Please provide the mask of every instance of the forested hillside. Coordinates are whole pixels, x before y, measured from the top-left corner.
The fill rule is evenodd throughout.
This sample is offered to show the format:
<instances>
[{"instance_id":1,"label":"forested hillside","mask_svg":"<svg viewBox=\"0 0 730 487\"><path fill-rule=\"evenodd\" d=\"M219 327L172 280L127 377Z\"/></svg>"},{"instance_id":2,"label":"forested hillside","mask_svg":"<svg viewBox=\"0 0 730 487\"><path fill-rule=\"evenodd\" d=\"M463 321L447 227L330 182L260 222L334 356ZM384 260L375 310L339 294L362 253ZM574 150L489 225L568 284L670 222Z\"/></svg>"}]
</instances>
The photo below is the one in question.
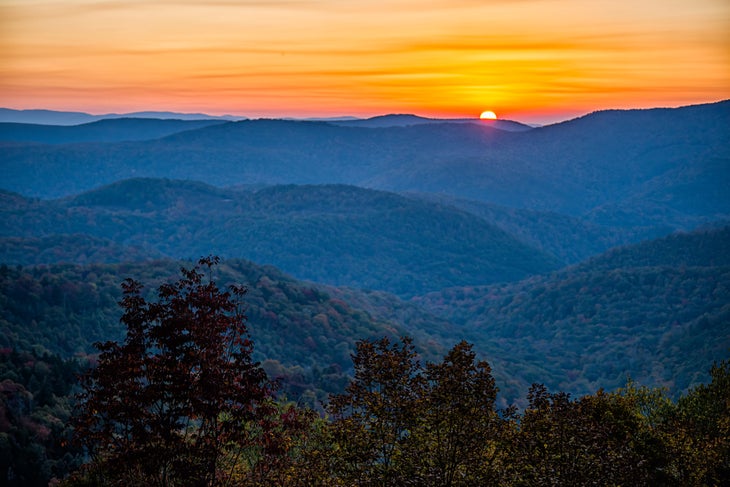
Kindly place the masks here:
<instances>
[{"instance_id":1,"label":"forested hillside","mask_svg":"<svg viewBox=\"0 0 730 487\"><path fill-rule=\"evenodd\" d=\"M9 142L52 144L71 144L89 142L112 142L135 141L156 139L176 133L217 124L225 122L213 120L201 120L193 121L125 118L102 120L79 125L68 126L54 125L44 125L0 122L0 141Z\"/></svg>"},{"instance_id":2,"label":"forested hillside","mask_svg":"<svg viewBox=\"0 0 730 487\"><path fill-rule=\"evenodd\" d=\"M245 282L251 289L246 298L253 336L259 344L257 355L261 360L284 357L266 365L286 376L301 374L298 380L308 388L334 391L347 374L346 366L355 340L380 334L415 336L418 349L430 356L450 344L466 338L493 364L495 377L502 382L502 405L523 396L532 381L577 394L622 386L629 376L644 384L666 386L675 394L705 379L702 363L724 358L730 346L727 324L730 317L730 266L726 261L729 229L682 234L613 251L574 267L522 281L497 285L450 288L405 302L384 292L333 288L298 282L271 268L232 259L221 268L220 282ZM77 266L61 265L22 268L5 267L2 291L5 313L2 345L23 350L47 350L67 357L91 351L91 342L120 336L116 303L122 278L132 275L153 284L174 273L177 264L170 260L151 263ZM335 365L341 381L324 381L316 371Z\"/></svg>"},{"instance_id":3,"label":"forested hillside","mask_svg":"<svg viewBox=\"0 0 730 487\"><path fill-rule=\"evenodd\" d=\"M492 286L448 289L415 300L432 312L461 326L461 331L498 364L504 363L505 370L521 370L513 379L515 388L537 381L579 394L603 387L610 389L618 387L630 377L644 384L665 386L676 393L705 378L695 373L700 362L725 358L730 348L730 266L727 257L730 253L730 228L676 235L614 250L579 265L550 274L515 283Z\"/></svg>"},{"instance_id":4,"label":"forested hillside","mask_svg":"<svg viewBox=\"0 0 730 487\"><path fill-rule=\"evenodd\" d=\"M408 196L429 201L436 201L443 205L451 206L475 215L522 241L558 258L564 264L574 264L612 248L636 242L664 236L674 230L669 226L622 226L619 221L614 225L606 225L593 222L588 217L579 217L548 211L514 208L467 199L456 198L441 194L409 193Z\"/></svg>"},{"instance_id":5,"label":"forested hillside","mask_svg":"<svg viewBox=\"0 0 730 487\"><path fill-rule=\"evenodd\" d=\"M123 255L136 256L141 250L153 257L187 258L214 253L226 258L245 258L261 264L271 264L298 278L331 284L383 290L406 297L455 285L473 285L516 279L557 268L559 260L523 243L480 218L453 208L387 193L348 186L281 186L252 191L223 190L199 183L134 178L70 198L49 201L33 200L6 193L0 202L0 262L26 264L57 262L93 262L78 246L106 262L121 260L111 249L120 248Z\"/></svg>"},{"instance_id":6,"label":"forested hillside","mask_svg":"<svg viewBox=\"0 0 730 487\"><path fill-rule=\"evenodd\" d=\"M307 391L307 401L315 406L327 397L325 392L340 392L351 370L350 356L358 339L382 336L396 337L407 334L416 337L427 357L441 352L454 337L446 334L444 320L419 312L418 320L398 319L397 315L414 316L408 305L394 298L389 304L390 317L375 317L361 307L339 298L337 290L296 281L271 267L262 267L246 261L226 260L215 279L223 286L234 283L245 284L249 290L243 301L250 324L251 334L257 345L256 356L273 376L285 378L285 389L297 398ZM121 296L121 283L125 278L134 277L151 289L175 276L181 263L169 260L109 265L56 265L19 268L0 266L0 302L3 312L0 322L0 348L53 354L66 358L94 353L93 342L123 339L118 302ZM438 330L442 336L432 335Z\"/></svg>"},{"instance_id":7,"label":"forested hillside","mask_svg":"<svg viewBox=\"0 0 730 487\"><path fill-rule=\"evenodd\" d=\"M305 184L344 183L395 191L416 191L440 193L515 207L589 216L593 221L609 225L690 227L730 213L727 191L730 154L730 101L672 109L597 112L568 122L522 132L508 132L480 124L425 124L406 127L360 128L336 126L328 123L262 120L220 124L151 141L120 143L51 146L6 144L1 152L0 165L4 172L2 187L25 195L44 198L66 196L131 177L165 177L196 180L219 186L239 184Z\"/></svg>"}]
</instances>

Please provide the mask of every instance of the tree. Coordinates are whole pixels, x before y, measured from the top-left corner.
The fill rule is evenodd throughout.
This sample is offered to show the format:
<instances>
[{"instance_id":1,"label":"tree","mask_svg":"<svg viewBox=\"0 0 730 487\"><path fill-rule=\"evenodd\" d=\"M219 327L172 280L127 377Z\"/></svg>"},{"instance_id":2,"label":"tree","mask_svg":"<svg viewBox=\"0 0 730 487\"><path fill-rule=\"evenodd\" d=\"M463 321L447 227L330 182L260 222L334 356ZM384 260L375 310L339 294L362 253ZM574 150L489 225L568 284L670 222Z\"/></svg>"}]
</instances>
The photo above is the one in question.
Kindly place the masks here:
<instances>
[{"instance_id":1,"label":"tree","mask_svg":"<svg viewBox=\"0 0 730 487\"><path fill-rule=\"evenodd\" d=\"M620 394L608 394L602 391L573 400L565 392L549 393L544 385L534 384L528 394L529 405L521 419L517 438L515 462L518 485L554 486L613 485L666 485L666 479L661 476L662 458L654 437L638 413L638 402L631 398Z\"/></svg>"},{"instance_id":2,"label":"tree","mask_svg":"<svg viewBox=\"0 0 730 487\"><path fill-rule=\"evenodd\" d=\"M673 456L672 472L680 484L691 486L714 485L730 485L730 361L726 360L713 364L710 370L711 383L696 386L678 400L674 412L663 427L665 437Z\"/></svg>"},{"instance_id":3,"label":"tree","mask_svg":"<svg viewBox=\"0 0 730 487\"><path fill-rule=\"evenodd\" d=\"M481 361L477 362L471 345L463 341L454 346L440 363L429 363L423 368L417 360L411 339L403 338L400 344L391 344L387 337L373 342L358 342L354 357L355 376L343 395L332 396L328 409L333 416L331 427L336 470L334 474L347 484L370 485L407 485L430 486L482 485L495 484L505 465L497 465L505 457L499 443L505 422L499 418L494 408L497 390L488 363Z\"/></svg>"},{"instance_id":4,"label":"tree","mask_svg":"<svg viewBox=\"0 0 730 487\"><path fill-rule=\"evenodd\" d=\"M571 447L573 443L567 436L573 432L567 431L572 424L573 408L568 395L563 393L550 394L545 386L540 384L533 384L528 394L529 404L521 419L519 434L516 438L516 452L515 459L517 466L518 484L542 486L560 485L571 480L568 469L572 464L571 457L576 455L575 447L570 451L566 451L566 447ZM583 479L575 479L579 484Z\"/></svg>"},{"instance_id":5,"label":"tree","mask_svg":"<svg viewBox=\"0 0 730 487\"><path fill-rule=\"evenodd\" d=\"M460 485L492 485L497 483L498 471L504 468L496 465L501 457L499 441L503 424L494 408L497 391L489 364L484 361L477 361L471 345L463 340L452 348L441 363L427 363L425 372L427 383L424 392L418 428L414 432L415 440L413 446L418 451L412 456L416 462L419 485L455 486Z\"/></svg>"},{"instance_id":6,"label":"tree","mask_svg":"<svg viewBox=\"0 0 730 487\"><path fill-rule=\"evenodd\" d=\"M343 394L332 396L327 408L332 417L331 427L333 439L339 449L336 456L335 474L351 485L406 485L407 475L401 468L413 463L401 457L416 425L423 385L423 376L410 338L402 338L400 344L391 344L389 339L385 337L376 341L361 341L356 344L356 352L353 356L355 375Z\"/></svg>"},{"instance_id":7,"label":"tree","mask_svg":"<svg viewBox=\"0 0 730 487\"><path fill-rule=\"evenodd\" d=\"M77 438L87 447L92 459L89 469L104 484L177 486L182 485L224 485L239 457L259 440L257 424L272 413L270 400L274 387L259 364L252 361L253 343L249 340L244 315L238 302L246 289L235 285L223 293L210 277L220 259L208 256L191 269L180 268L182 276L177 282L159 285L157 301L149 302L143 297L141 284L131 279L124 281L121 305L124 311L121 321L128 328L124 343L108 342L96 345L100 351L98 365L84 379L79 414L76 425Z\"/></svg>"}]
</instances>

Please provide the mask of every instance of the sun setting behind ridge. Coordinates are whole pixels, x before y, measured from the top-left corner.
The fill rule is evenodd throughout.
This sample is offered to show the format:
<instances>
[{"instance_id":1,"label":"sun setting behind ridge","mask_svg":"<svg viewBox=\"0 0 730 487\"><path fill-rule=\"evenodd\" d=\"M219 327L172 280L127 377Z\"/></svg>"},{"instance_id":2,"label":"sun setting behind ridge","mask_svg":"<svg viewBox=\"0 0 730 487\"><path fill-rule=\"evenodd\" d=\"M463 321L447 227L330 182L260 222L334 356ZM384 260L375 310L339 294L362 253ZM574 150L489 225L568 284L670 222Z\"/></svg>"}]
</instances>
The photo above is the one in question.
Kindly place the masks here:
<instances>
[{"instance_id":1,"label":"sun setting behind ridge","mask_svg":"<svg viewBox=\"0 0 730 487\"><path fill-rule=\"evenodd\" d=\"M216 115L231 114L252 118L315 117L353 116L366 118L388 113L416 113L435 118L473 118L476 106L493 106L511 120L540 124L562 121L601 109L675 107L727 99L729 82L727 28L730 6L727 0L644 0L639 3L629 0L590 2L578 0L470 1L436 0L420 3L416 14L413 0L371 1L220 1L164 0L128 1L59 0L49 1L2 0L0 7L2 74L0 81L0 107L16 109L41 108L99 113L147 111L199 112Z\"/></svg>"},{"instance_id":2,"label":"sun setting behind ridge","mask_svg":"<svg viewBox=\"0 0 730 487\"><path fill-rule=\"evenodd\" d=\"M481 113L480 118L482 120L495 120L497 119L497 115L492 111L485 111Z\"/></svg>"}]
</instances>

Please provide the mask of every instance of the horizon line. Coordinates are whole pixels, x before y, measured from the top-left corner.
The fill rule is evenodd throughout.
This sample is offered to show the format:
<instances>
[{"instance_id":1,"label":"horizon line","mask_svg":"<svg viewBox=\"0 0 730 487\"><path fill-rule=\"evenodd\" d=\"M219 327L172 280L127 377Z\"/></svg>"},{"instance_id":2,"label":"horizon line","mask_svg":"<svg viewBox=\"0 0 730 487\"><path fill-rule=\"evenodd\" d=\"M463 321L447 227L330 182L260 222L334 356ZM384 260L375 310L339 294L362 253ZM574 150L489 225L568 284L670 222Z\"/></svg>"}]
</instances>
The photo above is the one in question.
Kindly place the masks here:
<instances>
[{"instance_id":1,"label":"horizon line","mask_svg":"<svg viewBox=\"0 0 730 487\"><path fill-rule=\"evenodd\" d=\"M458 120L482 122L490 122L480 119L478 114L474 116L450 117L426 116L415 113L397 112L383 113L365 116L347 115L325 115L299 116L283 115L279 116L265 115L240 115L232 113L215 114L204 111L177 111L173 109L158 109L126 111L98 112L75 110L65 110L46 108L15 108L3 106L0 110L5 110L19 112L49 112L54 113L80 115L92 117L101 117L136 118L132 115L151 114L179 115L189 117L200 116L214 119L234 121L257 120L312 121L362 121L382 117L407 116L430 120L454 121ZM535 127L557 124L573 120L596 113L611 111L629 111L663 109L672 109L715 104L730 101L730 97L706 102L665 106L606 108L600 108L564 118L552 117L548 120L537 122L527 122L516 119L499 117L494 121L513 122ZM173 117L157 118L175 120ZM139 117L154 119L158 117Z\"/></svg>"}]
</instances>

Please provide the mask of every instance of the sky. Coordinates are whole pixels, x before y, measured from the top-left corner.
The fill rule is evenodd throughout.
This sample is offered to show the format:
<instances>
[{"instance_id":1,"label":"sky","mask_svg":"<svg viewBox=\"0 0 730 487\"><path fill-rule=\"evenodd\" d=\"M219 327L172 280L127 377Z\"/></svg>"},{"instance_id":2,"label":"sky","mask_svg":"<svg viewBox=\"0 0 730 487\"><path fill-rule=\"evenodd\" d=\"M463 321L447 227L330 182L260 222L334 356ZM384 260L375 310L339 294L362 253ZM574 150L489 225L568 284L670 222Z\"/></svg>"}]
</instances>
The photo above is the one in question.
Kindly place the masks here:
<instances>
[{"instance_id":1,"label":"sky","mask_svg":"<svg viewBox=\"0 0 730 487\"><path fill-rule=\"evenodd\" d=\"M388 113L409 113L437 117L477 117L483 110L492 110L501 118L546 124L602 109L689 105L730 98L730 0L90 0L0 0L0 106L19 109L41 108L99 113L163 110L262 117L289 117L370 116Z\"/></svg>"}]
</instances>

